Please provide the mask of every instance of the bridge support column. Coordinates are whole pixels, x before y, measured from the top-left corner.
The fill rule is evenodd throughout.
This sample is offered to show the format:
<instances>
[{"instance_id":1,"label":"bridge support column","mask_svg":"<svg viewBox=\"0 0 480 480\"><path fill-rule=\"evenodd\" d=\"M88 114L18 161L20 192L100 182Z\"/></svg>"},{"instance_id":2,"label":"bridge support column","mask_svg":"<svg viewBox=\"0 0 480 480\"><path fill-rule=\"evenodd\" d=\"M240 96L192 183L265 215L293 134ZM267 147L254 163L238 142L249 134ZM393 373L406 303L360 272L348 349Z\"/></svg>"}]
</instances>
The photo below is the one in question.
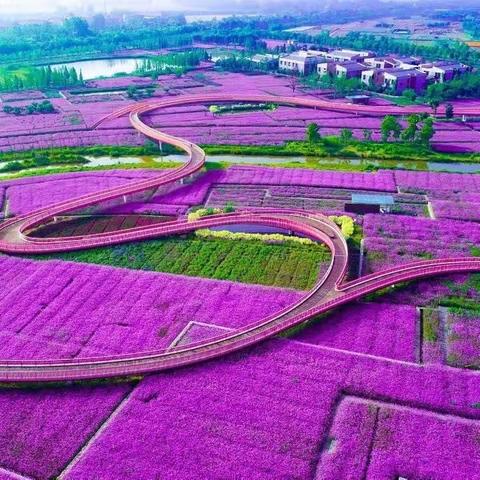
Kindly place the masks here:
<instances>
[{"instance_id":1,"label":"bridge support column","mask_svg":"<svg viewBox=\"0 0 480 480\"><path fill-rule=\"evenodd\" d=\"M123 195L122 199L123 197L123 203L126 204L127 202L127 196L125 195Z\"/></svg>"}]
</instances>

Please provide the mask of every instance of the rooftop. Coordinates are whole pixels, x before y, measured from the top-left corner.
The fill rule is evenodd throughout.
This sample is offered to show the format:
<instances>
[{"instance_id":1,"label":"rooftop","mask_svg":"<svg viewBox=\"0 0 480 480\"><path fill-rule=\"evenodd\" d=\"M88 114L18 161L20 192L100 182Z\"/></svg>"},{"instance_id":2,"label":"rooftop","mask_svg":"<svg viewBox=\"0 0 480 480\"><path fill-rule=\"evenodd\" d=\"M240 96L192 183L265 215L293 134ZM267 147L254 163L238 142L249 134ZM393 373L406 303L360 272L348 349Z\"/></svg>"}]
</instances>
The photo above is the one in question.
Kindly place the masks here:
<instances>
[{"instance_id":1,"label":"rooftop","mask_svg":"<svg viewBox=\"0 0 480 480\"><path fill-rule=\"evenodd\" d=\"M420 71L416 69L385 69L384 72L389 75L393 76L397 78L408 78L414 76L425 76L425 73Z\"/></svg>"},{"instance_id":2,"label":"rooftop","mask_svg":"<svg viewBox=\"0 0 480 480\"><path fill-rule=\"evenodd\" d=\"M284 59L292 60L297 61L304 61L307 59L313 59L317 58L316 56L311 54L308 52L300 50L301 51L293 52L290 54L282 56L281 58Z\"/></svg>"},{"instance_id":3,"label":"rooftop","mask_svg":"<svg viewBox=\"0 0 480 480\"><path fill-rule=\"evenodd\" d=\"M379 205L394 205L394 199L392 195L372 194L362 194L352 193L351 199L352 203L360 204Z\"/></svg>"},{"instance_id":4,"label":"rooftop","mask_svg":"<svg viewBox=\"0 0 480 480\"><path fill-rule=\"evenodd\" d=\"M349 56L364 55L368 54L371 52L365 51L359 51L348 49L337 49L339 50L334 50L331 52L329 52L333 55L351 55Z\"/></svg>"},{"instance_id":5,"label":"rooftop","mask_svg":"<svg viewBox=\"0 0 480 480\"><path fill-rule=\"evenodd\" d=\"M361 71L369 69L370 68L366 66L356 62L348 62L344 63L339 63L336 67L341 67L348 71Z\"/></svg>"}]
</instances>

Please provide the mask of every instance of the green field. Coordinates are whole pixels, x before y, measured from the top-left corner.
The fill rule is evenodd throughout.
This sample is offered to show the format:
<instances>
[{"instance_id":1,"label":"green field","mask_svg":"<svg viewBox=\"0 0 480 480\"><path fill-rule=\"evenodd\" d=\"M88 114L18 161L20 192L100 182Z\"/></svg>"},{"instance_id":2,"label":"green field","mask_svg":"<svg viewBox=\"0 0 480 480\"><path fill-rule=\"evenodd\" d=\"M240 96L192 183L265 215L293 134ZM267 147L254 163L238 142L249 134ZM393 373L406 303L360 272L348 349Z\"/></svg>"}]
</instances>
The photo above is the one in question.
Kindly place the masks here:
<instances>
[{"instance_id":1,"label":"green field","mask_svg":"<svg viewBox=\"0 0 480 480\"><path fill-rule=\"evenodd\" d=\"M150 271L163 272L216 279L304 290L312 288L319 273L320 265L330 261L330 252L322 245L303 245L290 243L272 244L257 240L243 241L219 239L200 239L192 235L185 238L169 238L75 252L62 253L50 256L40 256L35 258L53 258Z\"/></svg>"}]
</instances>

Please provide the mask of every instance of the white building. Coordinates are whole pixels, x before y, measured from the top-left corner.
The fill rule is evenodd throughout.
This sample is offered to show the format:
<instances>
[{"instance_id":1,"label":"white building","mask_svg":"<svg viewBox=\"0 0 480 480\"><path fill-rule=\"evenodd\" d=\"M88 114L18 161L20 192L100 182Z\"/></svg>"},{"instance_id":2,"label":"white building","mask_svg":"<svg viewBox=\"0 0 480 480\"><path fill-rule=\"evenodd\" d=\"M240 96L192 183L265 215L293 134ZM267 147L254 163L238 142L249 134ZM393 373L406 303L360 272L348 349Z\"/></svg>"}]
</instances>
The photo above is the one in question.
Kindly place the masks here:
<instances>
[{"instance_id":1,"label":"white building","mask_svg":"<svg viewBox=\"0 0 480 480\"><path fill-rule=\"evenodd\" d=\"M308 75L316 70L317 65L320 60L318 56L307 51L301 51L294 52L288 55L282 56L279 59L279 69L286 71L296 72L302 75Z\"/></svg>"},{"instance_id":2,"label":"white building","mask_svg":"<svg viewBox=\"0 0 480 480\"><path fill-rule=\"evenodd\" d=\"M335 50L326 53L325 58L333 60L337 62L350 62L354 61L359 62L363 62L365 59L373 56L373 53L368 51L360 51L345 49Z\"/></svg>"}]
</instances>

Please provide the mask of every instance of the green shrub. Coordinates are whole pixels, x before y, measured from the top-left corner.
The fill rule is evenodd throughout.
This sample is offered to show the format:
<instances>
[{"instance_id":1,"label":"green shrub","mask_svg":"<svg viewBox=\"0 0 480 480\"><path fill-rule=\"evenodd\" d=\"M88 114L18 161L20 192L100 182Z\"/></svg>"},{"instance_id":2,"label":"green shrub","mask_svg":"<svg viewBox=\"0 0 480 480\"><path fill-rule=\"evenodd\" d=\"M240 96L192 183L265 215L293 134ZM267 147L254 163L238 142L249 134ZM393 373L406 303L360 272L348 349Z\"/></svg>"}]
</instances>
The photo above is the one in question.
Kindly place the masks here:
<instances>
[{"instance_id":1,"label":"green shrub","mask_svg":"<svg viewBox=\"0 0 480 480\"><path fill-rule=\"evenodd\" d=\"M331 220L341 228L342 233L347 241L354 233L355 229L355 225L354 220L350 217L346 215L340 216L330 216L329 219Z\"/></svg>"}]
</instances>

